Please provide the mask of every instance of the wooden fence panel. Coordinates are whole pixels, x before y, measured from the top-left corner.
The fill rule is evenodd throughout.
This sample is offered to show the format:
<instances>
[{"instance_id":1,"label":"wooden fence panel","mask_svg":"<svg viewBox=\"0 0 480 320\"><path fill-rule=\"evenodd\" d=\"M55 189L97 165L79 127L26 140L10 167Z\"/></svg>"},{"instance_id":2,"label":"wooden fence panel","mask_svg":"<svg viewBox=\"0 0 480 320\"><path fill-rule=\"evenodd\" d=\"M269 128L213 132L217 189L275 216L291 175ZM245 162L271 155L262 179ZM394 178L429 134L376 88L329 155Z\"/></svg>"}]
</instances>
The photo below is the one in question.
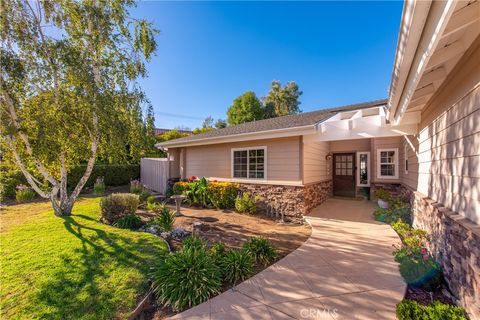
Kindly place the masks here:
<instances>
[{"instance_id":1,"label":"wooden fence panel","mask_svg":"<svg viewBox=\"0 0 480 320\"><path fill-rule=\"evenodd\" d=\"M141 158L141 183L147 188L160 193L165 194L167 186L167 181L169 177L169 162L167 158Z\"/></svg>"}]
</instances>

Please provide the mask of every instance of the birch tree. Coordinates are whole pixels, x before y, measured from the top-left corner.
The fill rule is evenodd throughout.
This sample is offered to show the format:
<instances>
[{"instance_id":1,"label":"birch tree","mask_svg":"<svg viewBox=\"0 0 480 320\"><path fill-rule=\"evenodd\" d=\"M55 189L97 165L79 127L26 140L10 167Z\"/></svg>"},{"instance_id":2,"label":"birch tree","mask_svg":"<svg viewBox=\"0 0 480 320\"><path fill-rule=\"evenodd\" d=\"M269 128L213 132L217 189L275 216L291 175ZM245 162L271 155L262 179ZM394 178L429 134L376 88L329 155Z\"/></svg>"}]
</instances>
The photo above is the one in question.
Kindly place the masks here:
<instances>
[{"instance_id":1,"label":"birch tree","mask_svg":"<svg viewBox=\"0 0 480 320\"><path fill-rule=\"evenodd\" d=\"M9 0L0 2L1 22L0 28L1 48L0 63L1 143L10 154L30 185L41 197L50 199L56 216L70 215L74 203L89 177L98 155L121 145L116 129L120 124L145 97L134 81L139 77L146 76L145 64L156 51L155 35L158 31L148 21L129 17L128 9L136 3L127 0L42 1ZM86 164L85 172L71 193L67 189L67 174L70 168L79 164Z\"/></svg>"}]
</instances>

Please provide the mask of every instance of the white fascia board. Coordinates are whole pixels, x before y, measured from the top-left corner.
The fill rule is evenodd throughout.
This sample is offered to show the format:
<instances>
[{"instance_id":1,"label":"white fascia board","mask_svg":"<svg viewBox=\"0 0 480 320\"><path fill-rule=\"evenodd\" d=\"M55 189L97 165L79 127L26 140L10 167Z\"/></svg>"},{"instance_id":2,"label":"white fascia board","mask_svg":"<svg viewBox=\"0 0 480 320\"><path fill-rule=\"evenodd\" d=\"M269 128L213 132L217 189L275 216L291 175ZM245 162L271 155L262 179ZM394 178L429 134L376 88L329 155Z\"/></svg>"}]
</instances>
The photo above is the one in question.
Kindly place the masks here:
<instances>
[{"instance_id":1,"label":"white fascia board","mask_svg":"<svg viewBox=\"0 0 480 320\"><path fill-rule=\"evenodd\" d=\"M313 133L315 132L315 125L309 125L307 126L279 129L245 133L218 137L211 137L189 141L182 141L176 142L174 140L155 144L155 147L168 149L169 148L183 147L204 145L225 143L267 139L297 136Z\"/></svg>"}]
</instances>

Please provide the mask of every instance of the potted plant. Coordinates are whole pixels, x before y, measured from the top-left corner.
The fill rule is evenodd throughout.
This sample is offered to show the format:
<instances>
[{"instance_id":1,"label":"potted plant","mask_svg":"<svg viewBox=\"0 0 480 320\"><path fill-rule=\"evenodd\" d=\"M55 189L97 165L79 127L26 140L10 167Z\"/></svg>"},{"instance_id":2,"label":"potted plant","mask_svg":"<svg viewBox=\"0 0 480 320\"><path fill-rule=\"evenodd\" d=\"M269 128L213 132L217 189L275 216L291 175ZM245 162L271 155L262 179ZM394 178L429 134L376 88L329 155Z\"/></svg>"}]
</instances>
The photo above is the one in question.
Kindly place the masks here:
<instances>
[{"instance_id":1,"label":"potted plant","mask_svg":"<svg viewBox=\"0 0 480 320\"><path fill-rule=\"evenodd\" d=\"M384 209L388 209L389 205L389 201L391 196L389 192L386 190L382 188L378 188L380 189L375 190L375 196L378 200L377 201L379 207Z\"/></svg>"}]
</instances>

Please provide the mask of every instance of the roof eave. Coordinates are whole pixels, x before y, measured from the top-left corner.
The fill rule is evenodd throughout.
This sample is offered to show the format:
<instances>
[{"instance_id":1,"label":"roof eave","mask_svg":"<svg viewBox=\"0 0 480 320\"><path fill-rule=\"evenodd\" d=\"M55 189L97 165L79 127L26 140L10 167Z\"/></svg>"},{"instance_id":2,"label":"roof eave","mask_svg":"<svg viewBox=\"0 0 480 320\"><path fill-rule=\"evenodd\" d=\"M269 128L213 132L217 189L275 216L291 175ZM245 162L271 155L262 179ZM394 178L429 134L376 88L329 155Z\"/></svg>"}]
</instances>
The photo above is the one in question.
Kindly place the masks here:
<instances>
[{"instance_id":1,"label":"roof eave","mask_svg":"<svg viewBox=\"0 0 480 320\"><path fill-rule=\"evenodd\" d=\"M193 146L224 143L252 140L257 140L286 137L297 136L315 132L315 124L309 125L297 127L268 130L238 134L216 137L210 137L188 141L177 141L173 140L155 144L155 147L169 149L167 148L172 148Z\"/></svg>"}]
</instances>

